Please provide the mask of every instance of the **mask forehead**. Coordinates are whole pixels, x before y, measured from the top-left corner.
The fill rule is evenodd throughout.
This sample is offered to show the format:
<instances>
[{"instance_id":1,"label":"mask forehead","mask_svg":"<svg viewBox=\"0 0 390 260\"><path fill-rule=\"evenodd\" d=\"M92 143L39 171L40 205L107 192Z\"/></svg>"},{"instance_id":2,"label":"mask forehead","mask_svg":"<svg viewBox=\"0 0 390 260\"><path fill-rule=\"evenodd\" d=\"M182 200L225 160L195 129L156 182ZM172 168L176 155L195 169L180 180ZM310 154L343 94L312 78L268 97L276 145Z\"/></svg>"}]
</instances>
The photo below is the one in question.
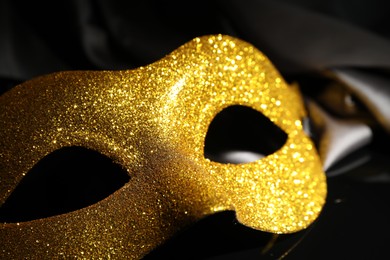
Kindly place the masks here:
<instances>
[{"instance_id":1,"label":"mask forehead","mask_svg":"<svg viewBox=\"0 0 390 260\"><path fill-rule=\"evenodd\" d=\"M96 150L110 157L127 169L132 178L130 182L111 196L94 205L71 213L20 224L0 224L0 237L7 241L7 252L40 252L44 249L33 241L51 240L52 254L87 252L90 256L113 252L138 258L148 252L186 224L218 211L232 209L236 211L238 219L244 224L257 229L279 233L289 233L305 228L318 216L325 201L326 191L325 177L313 145L302 129L301 118L305 112L297 90L288 86L267 58L250 44L227 36L216 35L197 38L186 44L156 63L130 71L102 72L67 72L54 74L32 80L3 95L0 99L2 128L0 133L1 147L0 197L2 204L32 166L49 153L64 146L82 146ZM288 138L283 147L273 154L253 163L234 165L212 162L204 157L204 142L209 124L217 114L225 108L234 105L248 106L262 113L288 134ZM116 247L111 240L103 239L98 251L92 250L110 225L109 235L122 242ZM31 243L28 248L22 244Z\"/></svg>"}]
</instances>

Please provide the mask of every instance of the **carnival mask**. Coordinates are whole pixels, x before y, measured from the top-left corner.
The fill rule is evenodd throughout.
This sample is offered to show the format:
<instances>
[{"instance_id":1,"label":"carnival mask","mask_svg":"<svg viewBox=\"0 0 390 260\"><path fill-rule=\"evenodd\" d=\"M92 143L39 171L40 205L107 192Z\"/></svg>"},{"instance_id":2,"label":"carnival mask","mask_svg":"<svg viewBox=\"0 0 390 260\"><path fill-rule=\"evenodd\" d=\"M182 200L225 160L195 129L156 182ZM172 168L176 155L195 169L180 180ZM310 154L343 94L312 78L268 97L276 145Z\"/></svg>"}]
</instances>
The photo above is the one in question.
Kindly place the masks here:
<instances>
[{"instance_id":1,"label":"carnival mask","mask_svg":"<svg viewBox=\"0 0 390 260\"><path fill-rule=\"evenodd\" d=\"M317 218L325 202L326 192L326 179L313 143L303 130L302 121L305 111L298 89L287 85L268 59L250 44L228 36L217 35L197 38L185 44L162 59L150 65L132 70L118 71L76 71L56 73L30 80L0 96L0 205L4 204L32 167L48 155L64 147L84 147L98 152L110 158L126 170L130 178L125 185L107 197L91 205L68 213L27 221L0 224L0 258L37 257L75 257L96 258L100 257L141 258L184 227L208 215L225 210L235 210L238 222L255 229L275 233L291 233L305 228ZM246 107L262 114L285 133L286 139L282 146L263 158L252 162L235 164L217 162L206 158L204 154L205 139L210 124L219 112L234 106Z\"/></svg>"}]
</instances>

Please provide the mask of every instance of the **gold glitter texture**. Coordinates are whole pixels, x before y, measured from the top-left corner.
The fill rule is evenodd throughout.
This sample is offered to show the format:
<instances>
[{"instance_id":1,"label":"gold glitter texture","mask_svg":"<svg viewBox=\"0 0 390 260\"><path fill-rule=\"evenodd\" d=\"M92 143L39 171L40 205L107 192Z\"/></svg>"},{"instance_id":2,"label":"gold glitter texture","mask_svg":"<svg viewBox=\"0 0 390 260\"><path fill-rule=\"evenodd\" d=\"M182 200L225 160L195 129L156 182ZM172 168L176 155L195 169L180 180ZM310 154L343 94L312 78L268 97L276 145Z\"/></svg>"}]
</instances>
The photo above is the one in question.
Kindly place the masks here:
<instances>
[{"instance_id":1,"label":"gold glitter texture","mask_svg":"<svg viewBox=\"0 0 390 260\"><path fill-rule=\"evenodd\" d=\"M326 179L314 146L303 130L301 118L306 114L298 90L287 85L269 60L249 43L228 36L215 35L196 38L155 63L134 70L116 71L77 71L56 73L36 78L21 84L0 97L0 203L3 204L27 172L41 159L55 150L68 146L80 146L95 150L113 159L127 170L131 178L122 188L98 203L66 214L20 223L0 223L0 259L46 256L52 258L70 257L135 259L140 258L165 241L180 229L210 214L225 210L234 210L240 222L255 229L276 233L289 233L304 229L316 219L324 205L326 194ZM222 164L204 158L204 141L210 122L223 109L234 105L248 106L262 113L288 134L288 139L281 149L258 161L242 164Z\"/></svg>"}]
</instances>

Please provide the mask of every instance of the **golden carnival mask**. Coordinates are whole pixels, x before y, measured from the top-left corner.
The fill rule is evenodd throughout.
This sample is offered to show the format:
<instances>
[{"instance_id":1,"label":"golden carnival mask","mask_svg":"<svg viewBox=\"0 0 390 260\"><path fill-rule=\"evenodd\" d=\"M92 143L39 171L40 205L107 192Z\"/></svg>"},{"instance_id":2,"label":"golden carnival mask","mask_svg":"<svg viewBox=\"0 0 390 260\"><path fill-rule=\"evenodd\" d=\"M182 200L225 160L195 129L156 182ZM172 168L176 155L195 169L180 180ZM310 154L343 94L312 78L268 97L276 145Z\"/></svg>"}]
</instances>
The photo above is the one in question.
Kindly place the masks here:
<instances>
[{"instance_id":1,"label":"golden carnival mask","mask_svg":"<svg viewBox=\"0 0 390 260\"><path fill-rule=\"evenodd\" d=\"M56 73L30 80L0 96L0 205L3 205L31 168L47 155L64 147L79 146L94 150L110 158L127 170L130 180L121 188L97 203L68 213L24 222L0 224L0 259L9 258L46 256L56 258L75 256L89 258L107 257L130 258L141 258L182 228L208 215L225 210L235 210L238 222L255 229L275 233L291 233L305 228L317 218L325 202L326 192L326 179L314 146L303 130L302 119L306 114L298 90L287 85L268 59L250 44L228 36L217 35L197 38L185 44L164 58L150 65L133 70L117 71L77 71ZM217 114L226 108L237 105L247 107L262 113L288 135L282 147L266 157L249 163L233 164L218 163L204 157L204 144L209 125Z\"/></svg>"}]
</instances>

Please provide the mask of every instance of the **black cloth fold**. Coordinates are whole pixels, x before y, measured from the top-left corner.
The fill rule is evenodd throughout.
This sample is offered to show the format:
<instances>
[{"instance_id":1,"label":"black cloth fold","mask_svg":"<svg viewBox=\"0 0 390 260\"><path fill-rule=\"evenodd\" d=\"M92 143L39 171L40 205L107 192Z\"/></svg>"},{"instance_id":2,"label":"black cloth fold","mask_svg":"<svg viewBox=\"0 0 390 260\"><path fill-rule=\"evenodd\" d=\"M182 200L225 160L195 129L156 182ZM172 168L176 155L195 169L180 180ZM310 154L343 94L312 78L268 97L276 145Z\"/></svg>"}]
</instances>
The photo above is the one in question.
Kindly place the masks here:
<instances>
[{"instance_id":1,"label":"black cloth fold","mask_svg":"<svg viewBox=\"0 0 390 260\"><path fill-rule=\"evenodd\" d=\"M226 1L198 1L189 5L173 1L164 2L154 1L131 2L121 1L71 1L54 3L47 1L36 1L32 3L8 0L0 3L0 76L23 80L53 71L73 69L129 69L150 63L160 58L192 38L207 34L221 33L239 37L250 42L266 54L286 77L300 73L315 72L333 67L390 68L390 44L385 25L375 20L375 13L365 13L371 20L357 22L349 19L348 13L343 17L337 17L334 10L339 10L341 4L325 5L319 8L320 1L280 1L249 0L243 1L230 0ZM371 26L372 20L378 22L377 26ZM361 25L365 22L372 27ZM370 12L378 12L378 7ZM318 6L311 9L307 6Z\"/></svg>"}]
</instances>

